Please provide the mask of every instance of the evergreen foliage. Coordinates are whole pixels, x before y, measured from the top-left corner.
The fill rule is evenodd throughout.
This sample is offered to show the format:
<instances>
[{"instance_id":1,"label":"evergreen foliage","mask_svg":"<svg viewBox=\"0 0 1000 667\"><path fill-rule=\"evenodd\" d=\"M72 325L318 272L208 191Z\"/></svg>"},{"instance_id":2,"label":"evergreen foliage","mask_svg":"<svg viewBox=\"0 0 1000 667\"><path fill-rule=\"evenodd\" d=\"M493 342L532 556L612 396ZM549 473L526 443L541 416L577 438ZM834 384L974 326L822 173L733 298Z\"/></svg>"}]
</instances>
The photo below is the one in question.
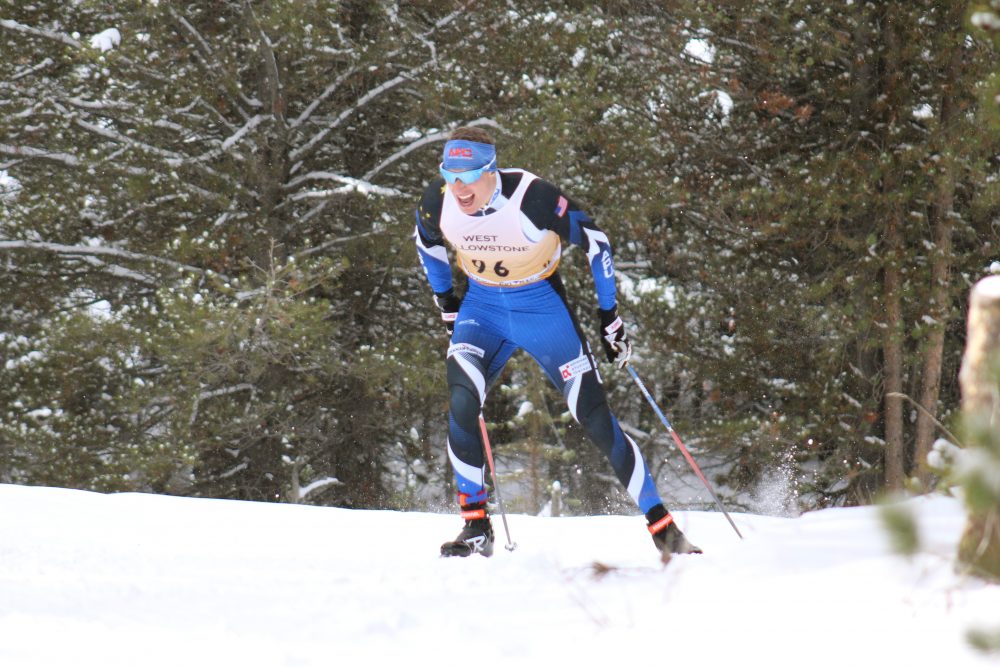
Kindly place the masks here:
<instances>
[{"instance_id":1,"label":"evergreen foliage","mask_svg":"<svg viewBox=\"0 0 1000 667\"><path fill-rule=\"evenodd\" d=\"M14 190L0 190L0 344L5 365L0 422L0 481L361 506L412 507L450 501L450 475L444 453L447 400L442 367L446 340L410 242L414 201L436 168L441 141L456 124L485 123L497 134L500 166L524 167L563 187L596 219L615 245L622 304L644 378L722 493L743 506L774 475L787 476L793 508L867 500L878 488L928 476L921 459L927 430L908 415L904 394L944 421L957 409L964 294L996 254L996 143L976 116L991 63L989 49L964 29L965 4L904 0L831 4L806 1L637 3L293 2L115 3L36 1L0 16L0 166ZM529 358L515 357L487 405L495 449L534 512L554 479L584 511L625 511L629 506L598 452L583 437ZM625 375L606 370L610 402L671 496L684 482L673 447ZM591 278L578 253L568 252L561 270L583 328L595 331Z\"/></svg>"},{"instance_id":2,"label":"evergreen foliage","mask_svg":"<svg viewBox=\"0 0 1000 667\"><path fill-rule=\"evenodd\" d=\"M427 346L426 315L408 305L404 287L416 278L414 263L398 261L409 240L389 214L408 204L407 149L414 149L414 82L434 61L434 31L448 27L449 14L413 5L407 15L365 4L227 2L197 5L133 3L110 15L103 3L35 3L4 23L5 62L18 63L5 77L4 154L22 187L5 208L5 285L4 342L16 373L4 387L12 407L3 420L7 480L113 489L135 488L243 498L301 500L304 487L328 502L367 507L383 500L393 453L385 447L400 426L385 419L386 401L424 413L434 394L402 391L389 372L400 350ZM114 43L92 38L112 26L118 31Z\"/></svg>"},{"instance_id":3,"label":"evergreen foliage","mask_svg":"<svg viewBox=\"0 0 1000 667\"><path fill-rule=\"evenodd\" d=\"M687 193L692 208L664 216L661 229L680 246L692 232L691 217L705 221L695 251L680 256L711 296L727 353L719 364L718 346L705 351L697 371L758 424L760 434L747 432L737 443L745 459L766 462L763 467L740 465L733 471L748 476L775 463L759 454L796 450L795 458L823 464L812 485L822 502L863 500L884 483L883 460L897 455L887 451L887 428L904 428L902 411L892 416L890 386L919 400L932 331L952 331L940 356L943 399L926 406L933 415L957 403L957 370L961 349L959 305L967 287L991 257L995 201L989 179L994 142L980 127L973 112L976 82L989 62L982 48L963 34L961 8L941 3L856 3L836 7L808 2L726 4L711 13L691 2L699 27L716 46L711 74L733 100L732 110L691 162L703 181ZM899 455L907 473L919 471L914 431L907 432ZM892 379L888 362L895 346L903 361ZM949 269L943 276L932 270L937 258ZM892 317L892 300L899 300L898 316ZM699 350L694 340L680 349Z\"/></svg>"}]
</instances>

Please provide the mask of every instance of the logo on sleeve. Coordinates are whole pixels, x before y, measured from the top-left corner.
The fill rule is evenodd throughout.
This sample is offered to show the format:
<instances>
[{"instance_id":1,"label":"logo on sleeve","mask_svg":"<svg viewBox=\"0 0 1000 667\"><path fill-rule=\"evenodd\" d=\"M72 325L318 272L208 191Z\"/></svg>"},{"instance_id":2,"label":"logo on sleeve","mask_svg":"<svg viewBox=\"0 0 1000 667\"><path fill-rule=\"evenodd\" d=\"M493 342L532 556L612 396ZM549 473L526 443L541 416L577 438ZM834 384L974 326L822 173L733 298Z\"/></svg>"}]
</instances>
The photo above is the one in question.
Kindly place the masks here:
<instances>
[{"instance_id":1,"label":"logo on sleeve","mask_svg":"<svg viewBox=\"0 0 1000 667\"><path fill-rule=\"evenodd\" d=\"M603 274L605 278L612 278L614 274L613 261L610 253L606 251L602 254L602 260Z\"/></svg>"},{"instance_id":2,"label":"logo on sleeve","mask_svg":"<svg viewBox=\"0 0 1000 667\"><path fill-rule=\"evenodd\" d=\"M557 205L555 211L557 217L562 217L566 213L568 206L568 201L564 196L560 196L558 200Z\"/></svg>"}]
</instances>

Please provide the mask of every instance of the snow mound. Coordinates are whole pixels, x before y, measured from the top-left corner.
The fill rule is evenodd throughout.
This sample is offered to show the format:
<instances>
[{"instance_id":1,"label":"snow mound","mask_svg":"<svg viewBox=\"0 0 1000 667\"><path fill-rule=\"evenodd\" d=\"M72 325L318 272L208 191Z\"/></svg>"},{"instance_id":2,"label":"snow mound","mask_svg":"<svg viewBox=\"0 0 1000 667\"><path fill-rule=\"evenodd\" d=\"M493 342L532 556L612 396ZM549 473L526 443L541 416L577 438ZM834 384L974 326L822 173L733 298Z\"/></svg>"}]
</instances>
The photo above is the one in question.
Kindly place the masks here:
<instances>
[{"instance_id":1,"label":"snow mound","mask_svg":"<svg viewBox=\"0 0 1000 667\"><path fill-rule=\"evenodd\" d=\"M516 551L503 550L504 532L496 521L499 543L493 558L439 559L437 546L459 532L458 517L415 512L368 511L132 494L106 495L58 489L0 486L0 664L13 666L288 665L412 664L488 652L492 660L521 665L628 663L730 665L761 658L769 665L833 665L862 664L945 664L956 667L996 664L966 643L969 630L997 630L1000 589L955 574L952 557L965 520L958 501L940 496L907 501L924 537L920 551L909 559L892 554L876 508L831 509L790 518L734 514L745 540L739 540L721 514L678 511L677 521L705 555L678 556L662 567L640 516L546 517L508 516Z\"/></svg>"}]
</instances>

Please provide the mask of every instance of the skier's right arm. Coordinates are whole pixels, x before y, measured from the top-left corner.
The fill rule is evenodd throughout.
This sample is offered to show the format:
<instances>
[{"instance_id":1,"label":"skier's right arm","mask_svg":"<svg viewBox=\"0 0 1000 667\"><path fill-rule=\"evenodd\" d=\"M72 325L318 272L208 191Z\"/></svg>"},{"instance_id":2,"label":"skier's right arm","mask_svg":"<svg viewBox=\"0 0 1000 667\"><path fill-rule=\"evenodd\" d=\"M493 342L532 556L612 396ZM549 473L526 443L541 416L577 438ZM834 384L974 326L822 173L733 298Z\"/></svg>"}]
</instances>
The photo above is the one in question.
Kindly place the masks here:
<instances>
[{"instance_id":1,"label":"skier's right arm","mask_svg":"<svg viewBox=\"0 0 1000 667\"><path fill-rule=\"evenodd\" d=\"M431 184L425 191L420 204L416 210L416 224L414 237L420 261L435 297L435 301L442 313L442 317L449 329L452 329L460 301L454 292L451 266L446 247L440 231L440 219L444 193L444 182L440 179Z\"/></svg>"},{"instance_id":2,"label":"skier's right arm","mask_svg":"<svg viewBox=\"0 0 1000 667\"><path fill-rule=\"evenodd\" d=\"M452 290L452 273L449 259L440 228L440 219L443 201L444 189L444 179L439 179L428 186L416 211L416 224L414 236L419 258L432 289L437 294L443 294Z\"/></svg>"}]
</instances>

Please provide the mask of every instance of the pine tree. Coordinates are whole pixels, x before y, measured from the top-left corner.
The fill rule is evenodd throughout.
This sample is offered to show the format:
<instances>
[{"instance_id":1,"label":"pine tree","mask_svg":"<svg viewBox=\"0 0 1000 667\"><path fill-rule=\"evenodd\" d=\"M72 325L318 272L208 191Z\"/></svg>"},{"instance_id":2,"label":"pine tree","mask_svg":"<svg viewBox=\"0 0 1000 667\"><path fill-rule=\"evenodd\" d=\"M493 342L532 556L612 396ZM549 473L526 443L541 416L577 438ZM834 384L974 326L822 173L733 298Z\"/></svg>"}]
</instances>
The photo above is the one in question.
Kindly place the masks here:
<instances>
[{"instance_id":1,"label":"pine tree","mask_svg":"<svg viewBox=\"0 0 1000 667\"><path fill-rule=\"evenodd\" d=\"M644 377L706 469L740 492L793 463L812 481L812 503L857 501L920 476L933 420L948 420L957 406L964 292L993 256L995 141L975 121L990 60L983 44L966 35L956 3L862 1L836 7L804 0L752 3L490 3L231 2L202 5L32 2L0 22L2 62L11 64L0 77L0 169L21 187L0 197L0 345L6 362L0 437L0 480L356 505L405 504L450 496L444 449L447 401L441 364L447 343L410 241L413 203L438 166L440 145L454 125L485 122L497 134L502 166L525 167L566 189L608 233L615 247L621 305ZM621 508L603 462L562 409L562 397L524 381L516 359L486 410L502 428L494 445L500 456L520 457L506 442L529 442L588 511ZM670 489L672 447L624 374L604 373L612 405ZM584 329L595 330L590 272L571 250L560 268ZM512 418L525 400L551 408L551 427Z\"/></svg>"},{"instance_id":2,"label":"pine tree","mask_svg":"<svg viewBox=\"0 0 1000 667\"><path fill-rule=\"evenodd\" d=\"M408 303L418 277L416 266L398 261L413 227L395 225L396 210L408 205L419 177L410 167L429 135L420 106L412 104L427 73L438 66L436 40L453 29L462 6L386 5L279 2L262 5L234 1L199 5L134 3L115 12L95 3L33 2L2 23L5 62L17 63L3 81L3 165L24 186L4 213L4 321L6 357L18 360L3 390L11 400L1 428L12 457L3 475L11 481L55 483L106 489L135 488L243 498L324 501L370 506L390 495L394 436L412 428L405 414L426 411L435 394L400 391L399 377L425 386L424 330L429 314ZM94 317L95 303L107 317Z\"/></svg>"},{"instance_id":3,"label":"pine tree","mask_svg":"<svg viewBox=\"0 0 1000 667\"><path fill-rule=\"evenodd\" d=\"M899 486L909 474L920 474L928 430L924 422L911 432L903 393L940 418L942 405L956 406L961 291L988 256L987 232L993 200L988 178L992 142L972 121L977 79L988 61L980 44L968 38L961 27L961 9L946 3L856 3L841 7L793 2L750 6L725 4L711 13L691 2L689 17L717 49L709 70L714 82L729 93L734 105L712 143L699 144L698 171L713 177L688 190L702 219L717 226L695 253L709 293L729 313L734 366L713 378L729 397L746 396L743 404L779 448L825 463L816 491L829 500L841 495L864 500L885 484ZM742 461L759 460L756 452L765 442L741 443ZM682 238L687 221L675 214L666 223L671 234Z\"/></svg>"}]
</instances>

